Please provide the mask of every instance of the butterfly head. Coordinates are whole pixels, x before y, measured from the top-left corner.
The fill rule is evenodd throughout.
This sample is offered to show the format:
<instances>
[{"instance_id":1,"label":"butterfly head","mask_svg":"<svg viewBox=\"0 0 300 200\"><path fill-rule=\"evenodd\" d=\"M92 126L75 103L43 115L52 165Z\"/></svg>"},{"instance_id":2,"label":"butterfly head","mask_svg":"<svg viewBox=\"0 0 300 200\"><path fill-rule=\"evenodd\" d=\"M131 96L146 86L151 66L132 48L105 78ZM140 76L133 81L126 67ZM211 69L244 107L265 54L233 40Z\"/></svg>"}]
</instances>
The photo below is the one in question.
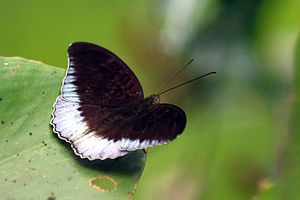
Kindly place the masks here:
<instances>
[{"instance_id":1,"label":"butterfly head","mask_svg":"<svg viewBox=\"0 0 300 200\"><path fill-rule=\"evenodd\" d=\"M160 103L160 96L156 94L153 94L148 97L150 103L152 104L156 104Z\"/></svg>"}]
</instances>

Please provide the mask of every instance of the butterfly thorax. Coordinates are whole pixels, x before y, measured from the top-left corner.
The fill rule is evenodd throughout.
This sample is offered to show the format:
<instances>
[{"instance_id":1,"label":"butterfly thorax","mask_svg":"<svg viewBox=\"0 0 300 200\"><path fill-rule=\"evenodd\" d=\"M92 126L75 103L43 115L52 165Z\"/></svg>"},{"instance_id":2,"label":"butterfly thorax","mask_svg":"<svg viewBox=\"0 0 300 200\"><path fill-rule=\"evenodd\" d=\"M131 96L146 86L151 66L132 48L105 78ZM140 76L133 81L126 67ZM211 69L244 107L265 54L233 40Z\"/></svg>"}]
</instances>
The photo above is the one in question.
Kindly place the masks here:
<instances>
[{"instance_id":1,"label":"butterfly thorax","mask_svg":"<svg viewBox=\"0 0 300 200\"><path fill-rule=\"evenodd\" d=\"M145 99L146 102L150 104L156 104L160 103L160 99L159 95L155 94L153 94L151 95Z\"/></svg>"}]
</instances>

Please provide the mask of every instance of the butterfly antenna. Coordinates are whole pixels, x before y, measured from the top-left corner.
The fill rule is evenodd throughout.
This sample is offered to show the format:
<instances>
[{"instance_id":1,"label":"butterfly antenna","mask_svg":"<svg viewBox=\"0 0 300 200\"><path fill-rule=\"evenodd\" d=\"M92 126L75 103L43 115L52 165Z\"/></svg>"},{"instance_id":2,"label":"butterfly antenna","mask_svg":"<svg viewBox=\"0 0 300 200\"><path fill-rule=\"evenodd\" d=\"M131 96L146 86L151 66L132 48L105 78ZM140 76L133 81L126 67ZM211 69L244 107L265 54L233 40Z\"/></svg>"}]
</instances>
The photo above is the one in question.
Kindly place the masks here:
<instances>
[{"instance_id":1,"label":"butterfly antenna","mask_svg":"<svg viewBox=\"0 0 300 200\"><path fill-rule=\"evenodd\" d=\"M159 93L158 95L161 95L167 92L180 87L184 85L200 79L213 74L216 74L216 72L210 72L206 74L199 77L197 77L195 78L180 84L176 86L170 88L164 91Z\"/></svg>"},{"instance_id":2,"label":"butterfly antenna","mask_svg":"<svg viewBox=\"0 0 300 200\"><path fill-rule=\"evenodd\" d=\"M176 77L190 65L194 60L195 59L191 59L186 65L185 63L185 66L178 71L177 71L173 77L169 79L165 85L160 91L163 91L166 87L167 89L167 87Z\"/></svg>"}]
</instances>

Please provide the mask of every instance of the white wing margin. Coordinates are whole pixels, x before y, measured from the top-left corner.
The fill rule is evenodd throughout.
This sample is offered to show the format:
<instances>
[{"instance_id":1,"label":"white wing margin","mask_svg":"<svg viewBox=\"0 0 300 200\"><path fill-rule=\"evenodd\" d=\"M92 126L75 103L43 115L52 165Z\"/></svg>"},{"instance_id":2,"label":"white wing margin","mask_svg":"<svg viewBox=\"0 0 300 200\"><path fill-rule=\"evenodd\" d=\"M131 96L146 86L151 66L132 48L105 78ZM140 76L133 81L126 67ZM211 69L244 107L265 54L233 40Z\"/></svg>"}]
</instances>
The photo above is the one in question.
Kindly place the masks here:
<instances>
[{"instance_id":1,"label":"white wing margin","mask_svg":"<svg viewBox=\"0 0 300 200\"><path fill-rule=\"evenodd\" d=\"M71 102L66 100L59 96L56 101L54 105L53 117L51 123L53 126L53 131L58 134L59 138L60 138L70 143L75 153L82 158L87 158L90 160L100 159L103 160L108 158L113 159L117 157L126 155L129 152L125 150L121 150L121 142L119 141L114 142L113 140L109 140L96 135L94 131L91 131L80 114L82 113L77 109L81 106L76 102Z\"/></svg>"}]
</instances>

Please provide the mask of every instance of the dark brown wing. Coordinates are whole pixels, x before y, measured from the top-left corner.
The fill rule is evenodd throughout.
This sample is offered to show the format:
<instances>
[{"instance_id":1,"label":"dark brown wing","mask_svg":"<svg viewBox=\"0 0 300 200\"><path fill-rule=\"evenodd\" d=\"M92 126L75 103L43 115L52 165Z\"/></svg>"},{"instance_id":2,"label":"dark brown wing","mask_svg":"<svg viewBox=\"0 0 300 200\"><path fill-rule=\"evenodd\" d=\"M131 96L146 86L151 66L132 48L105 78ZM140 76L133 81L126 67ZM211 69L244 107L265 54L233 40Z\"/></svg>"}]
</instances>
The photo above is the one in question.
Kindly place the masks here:
<instances>
[{"instance_id":1,"label":"dark brown wing","mask_svg":"<svg viewBox=\"0 0 300 200\"><path fill-rule=\"evenodd\" d=\"M110 106L116 106L139 99L143 99L143 90L137 78L134 74L124 62L114 54L108 50L94 44L83 42L78 42L71 44L68 50L69 58L69 65L66 77L65 77L62 89L62 98L75 102L79 102L83 104Z\"/></svg>"},{"instance_id":2,"label":"dark brown wing","mask_svg":"<svg viewBox=\"0 0 300 200\"><path fill-rule=\"evenodd\" d=\"M123 138L133 140L138 140L141 142L148 140L151 144L151 141L155 140L159 143L165 143L170 141L174 139L183 132L186 124L186 116L183 110L178 107L174 105L168 104L156 104L152 105L146 106L139 112L137 114L133 119L130 119L123 125L121 130L125 130L122 135Z\"/></svg>"},{"instance_id":3,"label":"dark brown wing","mask_svg":"<svg viewBox=\"0 0 300 200\"><path fill-rule=\"evenodd\" d=\"M184 111L175 105L167 104L149 104L137 103L136 105L122 106L123 107L105 109L95 106L83 106L85 116L90 119L87 126L99 136L99 137L106 138L115 142L121 141L121 145L120 149L130 151L132 150L145 148L149 146L153 146L166 143L174 139L183 132L186 124L186 117Z\"/></svg>"}]
</instances>

